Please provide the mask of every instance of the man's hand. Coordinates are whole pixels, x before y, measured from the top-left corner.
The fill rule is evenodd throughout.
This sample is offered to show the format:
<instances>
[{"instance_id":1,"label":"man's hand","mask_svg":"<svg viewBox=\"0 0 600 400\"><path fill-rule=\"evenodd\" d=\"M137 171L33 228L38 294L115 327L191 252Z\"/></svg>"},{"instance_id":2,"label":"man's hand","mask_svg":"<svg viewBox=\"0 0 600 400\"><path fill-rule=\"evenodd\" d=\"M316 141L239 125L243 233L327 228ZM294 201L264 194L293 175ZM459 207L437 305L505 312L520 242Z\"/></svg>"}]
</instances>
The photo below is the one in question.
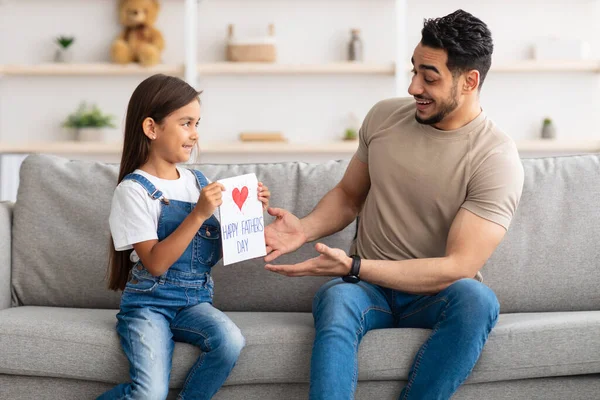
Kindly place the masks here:
<instances>
[{"instance_id":1,"label":"man's hand","mask_svg":"<svg viewBox=\"0 0 600 400\"><path fill-rule=\"evenodd\" d=\"M307 276L343 276L348 275L351 269L352 260L343 250L335 248L331 248L319 242L314 248L321 254L319 256L297 264L291 265L275 265L267 264L265 267L266 269L283 275L292 277Z\"/></svg>"},{"instance_id":2,"label":"man's hand","mask_svg":"<svg viewBox=\"0 0 600 400\"><path fill-rule=\"evenodd\" d=\"M286 210L278 208L269 208L268 213L277 218L274 222L265 227L265 241L267 246L266 251L268 255L264 258L265 262L271 262L281 255L297 250L300 247L306 242L306 236L300 220L295 216Z\"/></svg>"}]
</instances>

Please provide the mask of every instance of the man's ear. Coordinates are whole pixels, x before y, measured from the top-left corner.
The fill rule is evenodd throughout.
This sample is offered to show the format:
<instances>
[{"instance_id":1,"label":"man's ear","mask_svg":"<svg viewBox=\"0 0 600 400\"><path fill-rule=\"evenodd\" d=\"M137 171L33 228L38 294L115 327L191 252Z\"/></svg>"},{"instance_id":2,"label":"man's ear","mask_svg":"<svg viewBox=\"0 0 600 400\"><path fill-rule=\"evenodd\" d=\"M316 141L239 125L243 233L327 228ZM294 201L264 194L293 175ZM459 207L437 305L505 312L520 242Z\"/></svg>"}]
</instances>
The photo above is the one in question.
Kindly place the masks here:
<instances>
[{"instance_id":1,"label":"man's ear","mask_svg":"<svg viewBox=\"0 0 600 400\"><path fill-rule=\"evenodd\" d=\"M480 78L480 74L478 70L469 70L464 76L465 80L463 86L463 91L466 92L470 92L477 91L479 87Z\"/></svg>"},{"instance_id":2,"label":"man's ear","mask_svg":"<svg viewBox=\"0 0 600 400\"><path fill-rule=\"evenodd\" d=\"M149 139L154 140L157 138L156 124L154 120L152 118L148 117L147 116L142 123L142 125L144 133Z\"/></svg>"}]
</instances>

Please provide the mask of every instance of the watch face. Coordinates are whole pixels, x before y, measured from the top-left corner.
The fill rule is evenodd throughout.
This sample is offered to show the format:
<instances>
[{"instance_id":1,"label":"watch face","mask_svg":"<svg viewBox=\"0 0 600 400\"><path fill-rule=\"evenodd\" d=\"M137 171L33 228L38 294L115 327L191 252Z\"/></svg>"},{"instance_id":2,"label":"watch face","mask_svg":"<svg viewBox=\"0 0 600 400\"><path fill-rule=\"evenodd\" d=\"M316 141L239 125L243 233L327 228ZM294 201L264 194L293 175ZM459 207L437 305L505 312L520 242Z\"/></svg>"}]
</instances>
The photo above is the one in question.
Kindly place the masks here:
<instances>
[{"instance_id":1,"label":"watch face","mask_svg":"<svg viewBox=\"0 0 600 400\"><path fill-rule=\"evenodd\" d=\"M355 276L348 275L342 277L343 281L349 283L358 283L360 280L361 279Z\"/></svg>"}]
</instances>

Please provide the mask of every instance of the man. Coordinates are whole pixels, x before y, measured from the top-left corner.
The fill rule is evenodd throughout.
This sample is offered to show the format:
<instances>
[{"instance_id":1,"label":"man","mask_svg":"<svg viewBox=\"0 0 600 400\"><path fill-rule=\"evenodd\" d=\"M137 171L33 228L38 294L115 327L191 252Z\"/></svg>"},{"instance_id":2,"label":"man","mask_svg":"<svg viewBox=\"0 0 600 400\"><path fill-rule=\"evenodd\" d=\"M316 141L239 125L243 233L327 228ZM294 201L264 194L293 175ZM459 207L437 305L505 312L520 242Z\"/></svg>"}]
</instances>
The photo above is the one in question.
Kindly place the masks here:
<instances>
[{"instance_id":1,"label":"man","mask_svg":"<svg viewBox=\"0 0 600 400\"><path fill-rule=\"evenodd\" d=\"M313 211L301 220L283 209L268 210L277 219L266 228L267 263L310 242L343 229L360 214L357 236L350 258L343 250L315 244L320 256L295 265L266 265L267 269L288 276L318 275L343 277L328 282L315 295L313 307L316 334L311 363L310 399L348 399L353 397L358 377L357 353L360 340L370 329L393 328L430 328L432 332L415 357L400 399L449 399L470 374L498 317L499 306L495 293L481 282L479 271L503 238L519 202L523 184L523 168L514 142L496 127L480 108L479 93L490 66L493 47L490 31L484 23L467 12L460 10L444 17L425 21L420 42L413 52L413 76L408 92L413 98L397 98L381 101L370 110L361 126L359 147L339 184L324 196Z\"/></svg>"}]
</instances>

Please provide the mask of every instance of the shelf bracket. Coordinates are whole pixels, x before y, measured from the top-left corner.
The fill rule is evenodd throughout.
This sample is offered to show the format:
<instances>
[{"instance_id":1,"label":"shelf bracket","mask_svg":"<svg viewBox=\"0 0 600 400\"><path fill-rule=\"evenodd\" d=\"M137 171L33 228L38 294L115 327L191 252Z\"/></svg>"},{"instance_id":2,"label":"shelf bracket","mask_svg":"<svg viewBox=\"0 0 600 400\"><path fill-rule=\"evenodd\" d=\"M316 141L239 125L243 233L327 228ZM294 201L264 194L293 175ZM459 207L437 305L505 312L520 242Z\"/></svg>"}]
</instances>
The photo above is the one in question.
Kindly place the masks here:
<instances>
[{"instance_id":1,"label":"shelf bracket","mask_svg":"<svg viewBox=\"0 0 600 400\"><path fill-rule=\"evenodd\" d=\"M184 31L185 52L184 67L184 80L193 87L197 89L198 81L197 61L198 35L198 7L200 0L185 0L184 17L185 22Z\"/></svg>"},{"instance_id":2,"label":"shelf bracket","mask_svg":"<svg viewBox=\"0 0 600 400\"><path fill-rule=\"evenodd\" d=\"M405 68L409 59L408 55L406 42L407 32L407 0L396 0L395 4L396 24L396 47L395 70L395 93L397 97L407 96L408 83L407 76L407 72Z\"/></svg>"}]
</instances>

